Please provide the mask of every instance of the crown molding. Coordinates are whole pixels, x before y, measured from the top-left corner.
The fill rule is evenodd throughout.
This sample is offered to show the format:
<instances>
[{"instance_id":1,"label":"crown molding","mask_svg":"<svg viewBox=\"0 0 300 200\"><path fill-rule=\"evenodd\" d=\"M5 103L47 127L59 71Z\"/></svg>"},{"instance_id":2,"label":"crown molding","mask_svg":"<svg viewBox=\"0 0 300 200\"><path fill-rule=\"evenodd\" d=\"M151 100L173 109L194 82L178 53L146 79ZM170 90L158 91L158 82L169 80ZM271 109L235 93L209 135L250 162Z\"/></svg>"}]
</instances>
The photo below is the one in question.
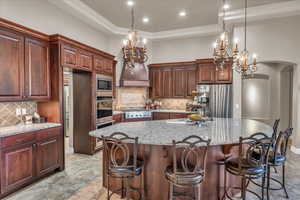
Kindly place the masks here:
<instances>
[{"instance_id":1,"label":"crown molding","mask_svg":"<svg viewBox=\"0 0 300 200\"><path fill-rule=\"evenodd\" d=\"M128 34L129 29L117 26L88 6L84 3L79 0L47 0L51 3L85 22L95 28L107 34L124 35ZM276 3L253 7L248 8L248 17L249 21L258 21L273 18L285 17L289 16L300 15L300 0L296 0L287 2ZM168 31L154 32L139 31L140 35L149 39L154 40L177 38L185 37L198 36L204 36L215 35L220 33L221 29L220 25L216 24L187 28L171 30ZM239 23L243 21L244 15L244 9L239 9L227 13L225 19L229 24ZM222 16L221 14L218 16Z\"/></svg>"}]
</instances>

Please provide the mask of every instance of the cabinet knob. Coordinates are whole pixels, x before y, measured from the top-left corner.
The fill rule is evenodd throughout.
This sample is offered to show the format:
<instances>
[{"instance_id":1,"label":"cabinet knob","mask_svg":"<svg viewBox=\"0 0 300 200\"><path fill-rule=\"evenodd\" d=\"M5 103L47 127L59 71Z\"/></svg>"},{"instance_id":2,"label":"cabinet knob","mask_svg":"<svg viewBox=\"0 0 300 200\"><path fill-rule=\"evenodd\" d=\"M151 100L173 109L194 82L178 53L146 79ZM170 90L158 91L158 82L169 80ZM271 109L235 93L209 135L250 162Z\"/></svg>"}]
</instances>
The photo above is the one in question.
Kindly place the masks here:
<instances>
[{"instance_id":1,"label":"cabinet knob","mask_svg":"<svg viewBox=\"0 0 300 200\"><path fill-rule=\"evenodd\" d=\"M33 148L36 148L37 146L38 145L34 143L33 146Z\"/></svg>"}]
</instances>

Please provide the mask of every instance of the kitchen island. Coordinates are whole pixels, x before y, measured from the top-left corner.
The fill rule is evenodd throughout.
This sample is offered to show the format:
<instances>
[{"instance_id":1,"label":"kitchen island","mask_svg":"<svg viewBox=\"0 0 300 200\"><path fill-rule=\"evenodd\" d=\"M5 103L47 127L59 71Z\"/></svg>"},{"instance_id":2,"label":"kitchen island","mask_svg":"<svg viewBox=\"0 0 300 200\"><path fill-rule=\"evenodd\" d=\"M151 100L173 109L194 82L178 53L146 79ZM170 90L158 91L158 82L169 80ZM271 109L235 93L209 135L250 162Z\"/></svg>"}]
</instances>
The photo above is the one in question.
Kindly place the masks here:
<instances>
[{"instance_id":1,"label":"kitchen island","mask_svg":"<svg viewBox=\"0 0 300 200\"><path fill-rule=\"evenodd\" d=\"M214 118L213 121L206 122L206 126L200 127L193 125L186 124L184 119L166 120L122 123L90 132L90 135L95 137L108 136L115 132L123 132L132 137L139 137L139 147L138 158L145 161L145 183L146 193L145 195L147 200L167 200L168 196L169 184L164 176L165 168L172 163L172 153L171 148L172 140L179 141L190 135L196 135L211 139L211 145L208 152L207 159L205 179L201 187L201 199L210 200L216 200L223 195L223 180L224 170L223 166L218 165L217 161L222 160L226 154L237 154L237 146L240 136L245 137L257 132L262 132L271 136L272 132L272 127L263 123L254 120L223 118ZM240 182L240 178L228 176L228 186L239 186ZM113 189L120 187L120 180L111 180L111 185ZM132 183L139 187L139 178ZM103 160L103 170L105 170L105 165L106 159L104 155ZM106 178L104 175L103 183L106 187Z\"/></svg>"}]
</instances>

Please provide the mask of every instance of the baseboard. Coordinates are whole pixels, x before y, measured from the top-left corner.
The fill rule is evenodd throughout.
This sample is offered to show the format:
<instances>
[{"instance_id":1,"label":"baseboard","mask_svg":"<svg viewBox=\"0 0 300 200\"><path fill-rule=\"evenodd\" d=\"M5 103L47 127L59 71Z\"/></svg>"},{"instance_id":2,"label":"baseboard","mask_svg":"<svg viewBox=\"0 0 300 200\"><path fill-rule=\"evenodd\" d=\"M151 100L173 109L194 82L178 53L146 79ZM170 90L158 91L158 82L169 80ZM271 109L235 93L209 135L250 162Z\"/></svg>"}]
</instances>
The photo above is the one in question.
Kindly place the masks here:
<instances>
[{"instance_id":1,"label":"baseboard","mask_svg":"<svg viewBox=\"0 0 300 200\"><path fill-rule=\"evenodd\" d=\"M291 151L296 154L299 154L300 156L300 148L296 148L295 146L291 146Z\"/></svg>"}]
</instances>

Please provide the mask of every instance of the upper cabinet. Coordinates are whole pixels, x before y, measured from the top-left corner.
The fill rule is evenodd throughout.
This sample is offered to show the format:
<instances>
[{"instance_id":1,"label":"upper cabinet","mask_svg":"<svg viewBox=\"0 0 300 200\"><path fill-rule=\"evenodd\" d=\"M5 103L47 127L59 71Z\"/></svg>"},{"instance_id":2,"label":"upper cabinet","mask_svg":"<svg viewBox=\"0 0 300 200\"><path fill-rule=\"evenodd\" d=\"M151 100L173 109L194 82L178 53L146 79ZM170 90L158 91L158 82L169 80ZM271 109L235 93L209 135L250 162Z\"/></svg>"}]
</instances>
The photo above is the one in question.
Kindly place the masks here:
<instances>
[{"instance_id":1,"label":"upper cabinet","mask_svg":"<svg viewBox=\"0 0 300 200\"><path fill-rule=\"evenodd\" d=\"M35 40L26 38L25 43L25 90L26 98L35 100L44 99L49 99L50 97L49 62L49 47L48 42L40 41Z\"/></svg>"},{"instance_id":2,"label":"upper cabinet","mask_svg":"<svg viewBox=\"0 0 300 200\"><path fill-rule=\"evenodd\" d=\"M0 49L5 49L5 51L1 51L0 58L0 77L2 84L0 84L0 101L12 101L35 100L48 100L50 97L50 89L49 66L49 45L48 41L32 38L26 35L0 28Z\"/></svg>"},{"instance_id":3,"label":"upper cabinet","mask_svg":"<svg viewBox=\"0 0 300 200\"><path fill-rule=\"evenodd\" d=\"M191 97L192 91L196 89L196 65L193 63L187 62L189 63L175 63L174 65L167 63L168 64L149 65L150 73L150 98L182 98Z\"/></svg>"},{"instance_id":4,"label":"upper cabinet","mask_svg":"<svg viewBox=\"0 0 300 200\"><path fill-rule=\"evenodd\" d=\"M0 55L0 78L1 82L0 87L0 101L9 101L20 100L23 98L24 88L24 37L20 35L6 31L0 29L0 49L2 49ZM5 49L5 51L2 50Z\"/></svg>"},{"instance_id":5,"label":"upper cabinet","mask_svg":"<svg viewBox=\"0 0 300 200\"><path fill-rule=\"evenodd\" d=\"M204 84L209 83L213 83L215 82L216 68L214 64L215 63L205 63L203 64L199 64L198 67L198 83Z\"/></svg>"}]
</instances>

